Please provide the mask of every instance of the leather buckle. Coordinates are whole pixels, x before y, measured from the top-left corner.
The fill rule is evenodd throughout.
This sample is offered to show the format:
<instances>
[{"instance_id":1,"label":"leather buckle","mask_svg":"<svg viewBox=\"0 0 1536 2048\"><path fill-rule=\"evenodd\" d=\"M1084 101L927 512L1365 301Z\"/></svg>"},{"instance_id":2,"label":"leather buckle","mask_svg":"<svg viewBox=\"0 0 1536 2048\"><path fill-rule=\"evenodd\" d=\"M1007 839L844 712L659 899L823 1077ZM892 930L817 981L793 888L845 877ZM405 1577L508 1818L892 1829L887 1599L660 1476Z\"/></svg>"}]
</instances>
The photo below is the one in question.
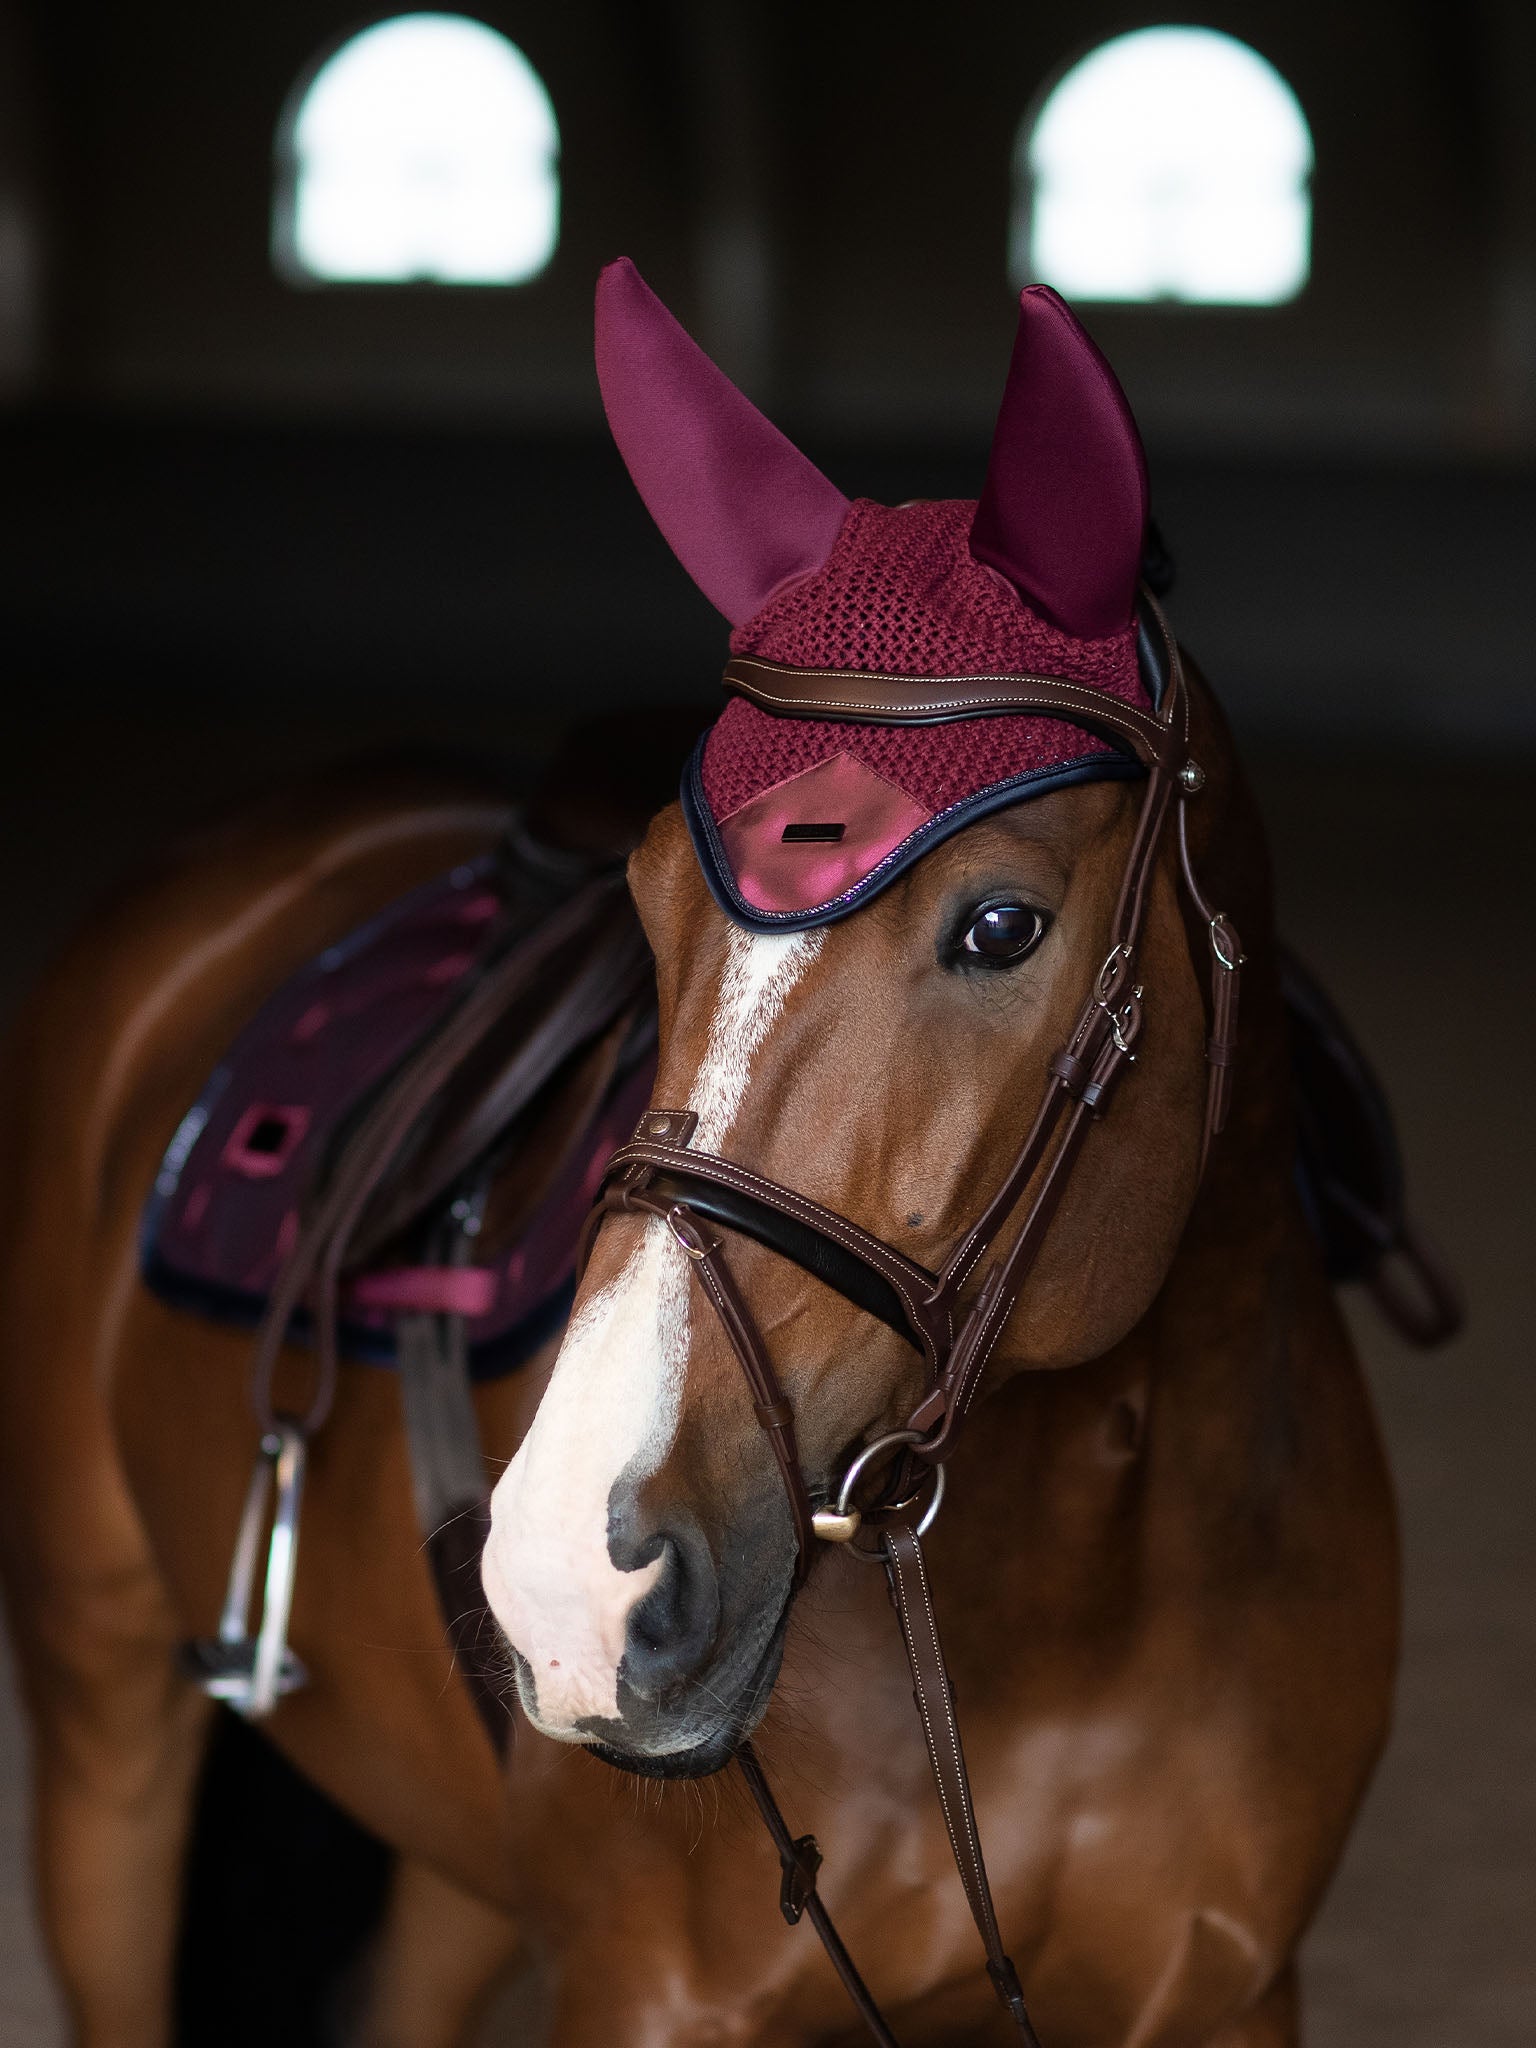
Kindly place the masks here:
<instances>
[{"instance_id":1,"label":"leather buckle","mask_svg":"<svg viewBox=\"0 0 1536 2048\"><path fill-rule=\"evenodd\" d=\"M652 1108L647 1110L640 1118L635 1128L631 1142L638 1143L648 1141L680 1148L687 1146L697 1126L699 1116L693 1111Z\"/></svg>"},{"instance_id":2,"label":"leather buckle","mask_svg":"<svg viewBox=\"0 0 1536 2048\"><path fill-rule=\"evenodd\" d=\"M815 1880L823 1859L815 1837L808 1834L793 1840L790 1852L781 1856L782 1875L780 1901L780 1910L787 1924L793 1926L797 1925L815 1888Z\"/></svg>"}]
</instances>

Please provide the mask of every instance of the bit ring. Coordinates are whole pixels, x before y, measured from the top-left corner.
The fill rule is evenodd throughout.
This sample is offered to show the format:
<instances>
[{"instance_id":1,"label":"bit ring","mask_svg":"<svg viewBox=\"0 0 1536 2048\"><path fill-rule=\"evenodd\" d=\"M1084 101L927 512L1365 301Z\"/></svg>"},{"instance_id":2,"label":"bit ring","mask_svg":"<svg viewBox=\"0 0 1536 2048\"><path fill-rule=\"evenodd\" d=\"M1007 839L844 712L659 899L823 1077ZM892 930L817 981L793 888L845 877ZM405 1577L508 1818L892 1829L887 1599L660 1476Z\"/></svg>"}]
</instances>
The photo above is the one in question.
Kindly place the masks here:
<instances>
[{"instance_id":1,"label":"bit ring","mask_svg":"<svg viewBox=\"0 0 1536 2048\"><path fill-rule=\"evenodd\" d=\"M865 1550L851 1540L861 1520L860 1512L852 1503L852 1491L867 1468L891 1448L923 1442L922 1432L910 1429L902 1429L882 1435L863 1448L850 1463L843 1477L836 1500L835 1514L838 1524L853 1524L832 1540L839 1540L856 1555L868 1562L883 1563L882 1552ZM915 1529L919 1536L926 1534L933 1524L943 1499L946 1485L946 1468L940 1463L933 1468L934 1492ZM884 1512L899 1511L918 1497L915 1492L901 1501L890 1504Z\"/></svg>"}]
</instances>

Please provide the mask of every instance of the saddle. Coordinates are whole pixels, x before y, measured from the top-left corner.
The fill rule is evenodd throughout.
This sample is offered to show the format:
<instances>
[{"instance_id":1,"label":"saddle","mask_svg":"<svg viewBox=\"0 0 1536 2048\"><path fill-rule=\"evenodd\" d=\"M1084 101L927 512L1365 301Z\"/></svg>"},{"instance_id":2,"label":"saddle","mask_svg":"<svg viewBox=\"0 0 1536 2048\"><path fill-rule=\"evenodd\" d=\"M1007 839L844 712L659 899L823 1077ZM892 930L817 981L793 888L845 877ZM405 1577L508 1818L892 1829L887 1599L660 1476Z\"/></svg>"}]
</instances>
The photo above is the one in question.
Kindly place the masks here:
<instances>
[{"instance_id":1,"label":"saddle","mask_svg":"<svg viewBox=\"0 0 1536 2048\"><path fill-rule=\"evenodd\" d=\"M383 1169L349 1235L334 1337L339 1353L355 1360L394 1364L400 1314L430 1308L463 1316L475 1378L515 1369L557 1322L570 1296L574 1245L608 1156L629 1132L650 1096L656 1030L642 939L621 888L604 887L549 957L547 978L501 1006L461 1066L448 1073ZM266 1001L225 1054L168 1147L143 1223L141 1265L148 1287L176 1305L250 1328L261 1322L310 1204L342 1168L355 1134L462 1006L471 989L496 973L584 887L617 874L538 842L516 819L495 851L415 890L311 961ZM480 1243L475 1264L444 1269L430 1245L454 1203L473 1206ZM289 1338L313 1342L313 1307L302 1301L290 1317ZM498 1180L498 1167L516 1157L516 1180Z\"/></svg>"},{"instance_id":2,"label":"saddle","mask_svg":"<svg viewBox=\"0 0 1536 2048\"><path fill-rule=\"evenodd\" d=\"M610 1153L628 1135L649 1098L655 1053L654 985L648 953L623 881L623 862L671 791L676 763L700 723L691 709L666 708L597 721L557 756L526 812L509 812L499 843L485 855L417 888L328 947L269 997L222 1057L168 1145L141 1222L140 1267L147 1286L174 1305L246 1328L260 1325L325 1192L348 1177L363 1128L409 1093L415 1113L379 1158L340 1251L334 1321L320 1333L310 1292L301 1290L283 1327L286 1338L376 1365L396 1363L400 1317L425 1310L461 1316L474 1378L515 1370L561 1319L570 1296L576 1241ZM439 1241L450 1219L474 1245L475 1261L445 1267Z\"/></svg>"},{"instance_id":3,"label":"saddle","mask_svg":"<svg viewBox=\"0 0 1536 2048\"><path fill-rule=\"evenodd\" d=\"M416 1511L447 1627L479 1709L500 1740L506 1718L469 1646L483 1615L477 1562L484 1539L486 1480L470 1384L523 1363L566 1312L580 1227L609 1158L650 1097L655 1051L655 974L625 883L623 862L659 805L698 716L664 711L587 728L489 855L417 890L326 951L271 996L222 1061L168 1146L141 1228L141 1269L148 1286L179 1305L258 1327L249 1380L260 1440L216 1635L183 1645L183 1662L206 1691L254 1719L307 1677L287 1639L308 1441L331 1410L341 1356L397 1366ZM310 1346L315 1368L304 1413L279 1412L272 1397L278 1358L287 1344ZM258 1624L250 1624L262 1556L267 1565Z\"/></svg>"},{"instance_id":4,"label":"saddle","mask_svg":"<svg viewBox=\"0 0 1536 2048\"><path fill-rule=\"evenodd\" d=\"M1362 1284L1400 1336L1418 1348L1434 1348L1456 1334L1465 1316L1460 1288L1435 1247L1415 1224L1407 1207L1406 1178L1392 1110L1380 1081L1342 1014L1307 968L1286 948L1280 954L1282 994L1289 1028L1297 1151L1295 1176L1302 1202L1320 1245L1329 1277L1337 1284Z\"/></svg>"}]
</instances>

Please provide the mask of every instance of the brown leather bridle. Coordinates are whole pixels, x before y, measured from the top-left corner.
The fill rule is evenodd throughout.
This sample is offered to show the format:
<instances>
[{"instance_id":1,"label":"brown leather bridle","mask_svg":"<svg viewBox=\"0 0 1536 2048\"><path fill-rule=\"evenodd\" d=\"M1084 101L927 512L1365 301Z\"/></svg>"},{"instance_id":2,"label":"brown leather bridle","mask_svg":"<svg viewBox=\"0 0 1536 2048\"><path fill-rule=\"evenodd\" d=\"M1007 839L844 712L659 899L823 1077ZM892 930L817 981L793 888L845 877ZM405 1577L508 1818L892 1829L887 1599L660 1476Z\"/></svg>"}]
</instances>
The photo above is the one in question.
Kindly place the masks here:
<instances>
[{"instance_id":1,"label":"brown leather bridle","mask_svg":"<svg viewBox=\"0 0 1536 2048\"><path fill-rule=\"evenodd\" d=\"M783 1477L797 1542L796 1587L808 1575L816 1538L845 1543L886 1566L952 1847L998 1995L1027 2041L1035 2040L1014 1969L998 1932L919 1540L909 1518L931 1474L938 1480L1042 1247L1092 1123L1105 1114L1140 1040L1144 996L1137 962L1152 875L1172 816L1184 889L1208 936L1212 993L1202 1167L1228 1110L1242 957L1236 928L1206 901L1190 861L1186 809L1206 780L1189 747L1190 693L1178 649L1152 597L1143 595L1157 638L1142 648L1163 685L1153 714L1062 678L1003 676L922 679L800 669L740 658L726 669L726 686L779 715L914 725L1001 713L1063 716L1133 752L1146 771L1146 783L1101 966L1071 1033L1050 1061L1040 1107L1007 1175L979 1218L934 1273L841 1214L739 1163L689 1145L698 1118L687 1110L651 1109L611 1160L585 1238L583 1258L606 1214L644 1212L666 1221L720 1319ZM892 1498L858 1510L845 1483L838 1504L815 1507L800 1464L793 1411L751 1313L729 1271L715 1224L753 1239L794 1262L908 1339L923 1355L932 1383L902 1428L865 1447L856 1464L889 1447ZM792 1924L807 1910L876 2040L894 2041L815 1895L818 1852L810 1836L792 1840L749 1743L737 1755L782 1859L782 1909ZM965 1298L976 1271L1029 1196L1021 1224L973 1294ZM880 1530L880 1550L865 1551L852 1540L864 1523Z\"/></svg>"}]
</instances>

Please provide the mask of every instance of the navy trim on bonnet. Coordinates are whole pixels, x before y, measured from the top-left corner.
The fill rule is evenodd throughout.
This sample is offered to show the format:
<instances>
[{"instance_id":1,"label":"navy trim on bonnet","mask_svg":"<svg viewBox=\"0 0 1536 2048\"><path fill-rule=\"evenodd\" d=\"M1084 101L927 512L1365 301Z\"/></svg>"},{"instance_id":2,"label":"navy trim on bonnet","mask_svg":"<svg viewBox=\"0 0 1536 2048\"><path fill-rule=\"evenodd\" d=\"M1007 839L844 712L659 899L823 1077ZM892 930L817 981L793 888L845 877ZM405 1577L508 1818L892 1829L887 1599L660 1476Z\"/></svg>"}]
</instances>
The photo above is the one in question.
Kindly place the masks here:
<instances>
[{"instance_id":1,"label":"navy trim on bonnet","mask_svg":"<svg viewBox=\"0 0 1536 2048\"><path fill-rule=\"evenodd\" d=\"M888 854L850 890L806 911L768 912L751 907L739 893L704 794L701 769L708 730L698 742L684 770L680 792L681 807L704 878L716 902L731 920L746 930L764 934L802 931L829 924L855 911L890 884L933 847L976 820L1033 797L1092 780L1138 778L1145 773L1140 762L1130 755L1097 753L1049 768L1029 771L967 796L927 820Z\"/></svg>"}]
</instances>

